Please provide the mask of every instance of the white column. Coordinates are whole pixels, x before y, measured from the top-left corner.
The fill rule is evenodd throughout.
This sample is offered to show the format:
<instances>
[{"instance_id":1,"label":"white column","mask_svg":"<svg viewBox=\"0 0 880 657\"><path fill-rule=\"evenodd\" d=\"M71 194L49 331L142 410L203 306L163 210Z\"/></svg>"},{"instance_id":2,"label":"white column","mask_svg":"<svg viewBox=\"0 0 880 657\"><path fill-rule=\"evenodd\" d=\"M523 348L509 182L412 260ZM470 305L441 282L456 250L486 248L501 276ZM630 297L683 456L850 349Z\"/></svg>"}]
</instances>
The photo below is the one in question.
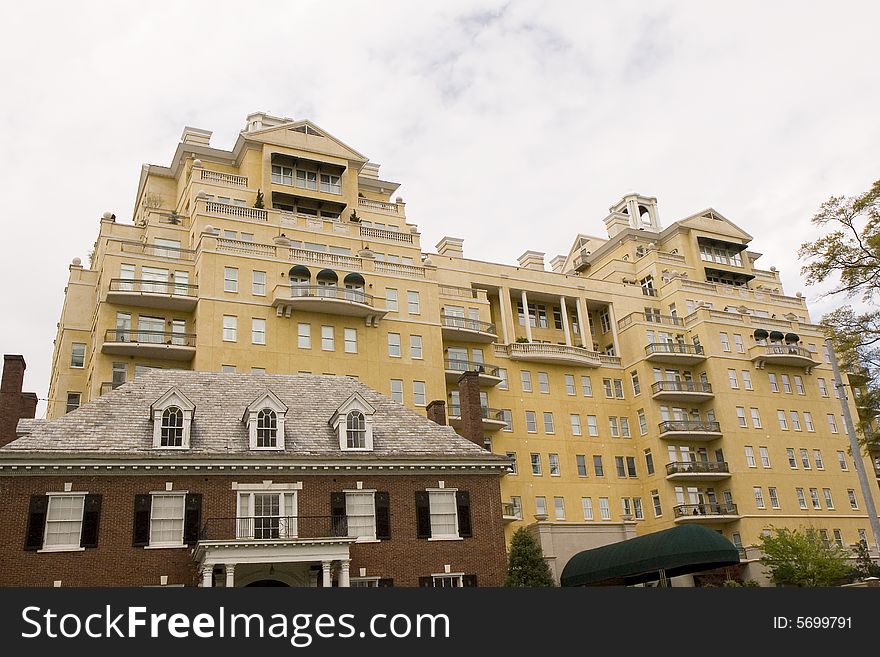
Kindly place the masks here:
<instances>
[{"instance_id":1,"label":"white column","mask_svg":"<svg viewBox=\"0 0 880 657\"><path fill-rule=\"evenodd\" d=\"M576 302L576 308L579 330L583 347L588 350L592 350L592 338L589 326L588 315L585 309L585 302L581 297L577 297Z\"/></svg>"},{"instance_id":2,"label":"white column","mask_svg":"<svg viewBox=\"0 0 880 657\"><path fill-rule=\"evenodd\" d=\"M530 315L526 291L522 289L521 296L522 304L523 308L523 312L526 335L528 342L532 342L532 334L530 322Z\"/></svg>"},{"instance_id":3,"label":"white column","mask_svg":"<svg viewBox=\"0 0 880 657\"><path fill-rule=\"evenodd\" d=\"M208 566L203 566L201 571L202 577L202 587L213 587L213 566Z\"/></svg>"},{"instance_id":4,"label":"white column","mask_svg":"<svg viewBox=\"0 0 880 657\"><path fill-rule=\"evenodd\" d=\"M609 303L607 307L611 328L612 336L615 352L618 357L622 356L619 344L617 328L617 323L612 304Z\"/></svg>"},{"instance_id":5,"label":"white column","mask_svg":"<svg viewBox=\"0 0 880 657\"><path fill-rule=\"evenodd\" d=\"M560 310L566 345L571 347L572 343L571 334L565 298L561 296L560 299Z\"/></svg>"},{"instance_id":6,"label":"white column","mask_svg":"<svg viewBox=\"0 0 880 657\"><path fill-rule=\"evenodd\" d=\"M350 587L350 560L340 560L339 587Z\"/></svg>"},{"instance_id":7,"label":"white column","mask_svg":"<svg viewBox=\"0 0 880 657\"><path fill-rule=\"evenodd\" d=\"M332 587L331 568L332 561L322 561L322 583L323 587L328 588Z\"/></svg>"},{"instance_id":8,"label":"white column","mask_svg":"<svg viewBox=\"0 0 880 657\"><path fill-rule=\"evenodd\" d=\"M502 334L503 340L505 344L510 344L511 339L508 322L508 316L510 304L509 289L501 287L499 291L499 303Z\"/></svg>"},{"instance_id":9,"label":"white column","mask_svg":"<svg viewBox=\"0 0 880 657\"><path fill-rule=\"evenodd\" d=\"M225 574L226 578L225 583L226 588L234 588L234 582L235 564L225 564Z\"/></svg>"}]
</instances>

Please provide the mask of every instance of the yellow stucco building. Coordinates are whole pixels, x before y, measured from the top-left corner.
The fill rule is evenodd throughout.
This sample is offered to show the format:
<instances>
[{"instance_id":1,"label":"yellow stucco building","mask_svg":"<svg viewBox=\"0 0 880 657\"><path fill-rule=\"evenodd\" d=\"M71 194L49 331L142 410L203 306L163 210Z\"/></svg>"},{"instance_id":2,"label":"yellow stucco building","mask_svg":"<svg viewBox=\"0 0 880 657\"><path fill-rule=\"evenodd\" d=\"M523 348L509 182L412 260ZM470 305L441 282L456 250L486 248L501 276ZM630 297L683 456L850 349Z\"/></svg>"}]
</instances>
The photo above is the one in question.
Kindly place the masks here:
<instances>
[{"instance_id":1,"label":"yellow stucco building","mask_svg":"<svg viewBox=\"0 0 880 657\"><path fill-rule=\"evenodd\" d=\"M684 523L705 523L741 546L747 564L757 555L750 548L767 526L815 525L831 543L874 543L822 336L801 296L785 296L777 271L758 269L751 236L711 208L662 228L655 199L632 193L613 206L605 220L607 238L578 234L569 253L545 263L543 252L526 251L513 266L465 258L462 239L444 238L433 252L423 250L416 225L408 223L397 183L382 180L378 165L312 123L254 113L229 151L210 146L211 132L187 127L169 166L143 166L131 224L105 213L89 268L73 261L55 347L48 417L56 417L152 367L222 371L350 375L422 412L431 400L444 399L453 426L461 413L457 379L463 370L479 369L486 447L516 459L516 468L502 482L508 531L531 524L557 573L575 551Z\"/></svg>"}]
</instances>

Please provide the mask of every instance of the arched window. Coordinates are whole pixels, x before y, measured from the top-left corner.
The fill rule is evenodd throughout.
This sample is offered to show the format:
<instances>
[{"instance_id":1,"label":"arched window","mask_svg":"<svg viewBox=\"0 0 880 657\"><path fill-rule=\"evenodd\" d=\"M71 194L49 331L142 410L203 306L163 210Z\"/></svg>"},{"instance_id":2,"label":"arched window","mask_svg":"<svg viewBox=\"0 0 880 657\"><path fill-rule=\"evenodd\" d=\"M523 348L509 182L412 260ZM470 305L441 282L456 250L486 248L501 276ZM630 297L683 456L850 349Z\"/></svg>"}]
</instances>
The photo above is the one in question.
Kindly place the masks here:
<instances>
[{"instance_id":1,"label":"arched window","mask_svg":"<svg viewBox=\"0 0 880 657\"><path fill-rule=\"evenodd\" d=\"M358 273L350 273L344 277L345 297L348 300L363 303L365 302L365 295L364 291L365 285L365 279Z\"/></svg>"},{"instance_id":2,"label":"arched window","mask_svg":"<svg viewBox=\"0 0 880 657\"><path fill-rule=\"evenodd\" d=\"M170 406L164 410L162 417L160 447L181 447L183 443L184 414L180 408L176 406Z\"/></svg>"},{"instance_id":3,"label":"arched window","mask_svg":"<svg viewBox=\"0 0 880 657\"><path fill-rule=\"evenodd\" d=\"M276 412L268 408L261 409L257 416L257 447L277 447L277 417Z\"/></svg>"},{"instance_id":4,"label":"arched window","mask_svg":"<svg viewBox=\"0 0 880 657\"><path fill-rule=\"evenodd\" d=\"M311 273L308 268L302 265L296 265L290 269L288 273L289 283L291 287L291 297L308 296Z\"/></svg>"},{"instance_id":5,"label":"arched window","mask_svg":"<svg viewBox=\"0 0 880 657\"><path fill-rule=\"evenodd\" d=\"M337 295L338 275L333 271L329 269L325 269L316 274L316 280L318 288L318 295L325 297L336 297Z\"/></svg>"},{"instance_id":6,"label":"arched window","mask_svg":"<svg viewBox=\"0 0 880 657\"><path fill-rule=\"evenodd\" d=\"M347 448L352 449L361 449L366 448L366 435L365 416L359 411L355 410L348 413L346 426L347 436Z\"/></svg>"}]
</instances>

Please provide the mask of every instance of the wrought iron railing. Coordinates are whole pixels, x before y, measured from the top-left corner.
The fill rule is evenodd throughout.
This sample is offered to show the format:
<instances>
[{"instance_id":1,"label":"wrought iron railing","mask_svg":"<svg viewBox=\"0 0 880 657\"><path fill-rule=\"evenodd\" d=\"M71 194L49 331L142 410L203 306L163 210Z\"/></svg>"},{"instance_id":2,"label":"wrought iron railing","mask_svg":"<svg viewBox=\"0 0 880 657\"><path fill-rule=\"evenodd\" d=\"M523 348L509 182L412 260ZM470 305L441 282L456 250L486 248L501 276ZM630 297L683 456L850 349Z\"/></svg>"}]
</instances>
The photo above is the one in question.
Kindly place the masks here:
<instances>
[{"instance_id":1,"label":"wrought iron railing","mask_svg":"<svg viewBox=\"0 0 880 657\"><path fill-rule=\"evenodd\" d=\"M115 329L110 329L105 332L104 342L168 345L191 347L195 347L196 334L149 330Z\"/></svg>"},{"instance_id":2,"label":"wrought iron railing","mask_svg":"<svg viewBox=\"0 0 880 657\"><path fill-rule=\"evenodd\" d=\"M360 288L348 288L335 285L302 285L292 282L289 288L290 292L290 298L323 298L349 301L369 305L373 305L374 296L366 293Z\"/></svg>"},{"instance_id":3,"label":"wrought iron railing","mask_svg":"<svg viewBox=\"0 0 880 657\"><path fill-rule=\"evenodd\" d=\"M728 462L708 461L685 461L683 462L671 462L666 465L667 475L680 474L720 474L729 473Z\"/></svg>"},{"instance_id":4,"label":"wrought iron railing","mask_svg":"<svg viewBox=\"0 0 880 657\"><path fill-rule=\"evenodd\" d=\"M666 420L659 423L660 434L671 432L705 432L720 433L720 424L716 421L688 420Z\"/></svg>"},{"instance_id":5,"label":"wrought iron railing","mask_svg":"<svg viewBox=\"0 0 880 657\"><path fill-rule=\"evenodd\" d=\"M456 359L445 359L445 370L462 372L469 371L473 371L495 377L499 377L499 368L494 366L488 365L484 363L479 363L471 361Z\"/></svg>"},{"instance_id":6,"label":"wrought iron railing","mask_svg":"<svg viewBox=\"0 0 880 657\"><path fill-rule=\"evenodd\" d=\"M441 314L441 323L443 327L454 328L458 328L485 333L496 334L496 328L494 324L474 319L453 315Z\"/></svg>"},{"instance_id":7,"label":"wrought iron railing","mask_svg":"<svg viewBox=\"0 0 880 657\"><path fill-rule=\"evenodd\" d=\"M200 531L200 540L275 540L335 537L344 537L348 535L347 516L253 516L249 517L223 518L208 518Z\"/></svg>"},{"instance_id":8,"label":"wrought iron railing","mask_svg":"<svg viewBox=\"0 0 880 657\"><path fill-rule=\"evenodd\" d=\"M673 508L674 516L677 518L681 517L738 515L736 504L730 503L717 502L715 503L691 504L678 505Z\"/></svg>"},{"instance_id":9,"label":"wrought iron railing","mask_svg":"<svg viewBox=\"0 0 880 657\"><path fill-rule=\"evenodd\" d=\"M646 355L659 354L705 355L702 346L692 345L674 342L664 342L662 343L650 343L645 348Z\"/></svg>"},{"instance_id":10,"label":"wrought iron railing","mask_svg":"<svg viewBox=\"0 0 880 657\"><path fill-rule=\"evenodd\" d=\"M192 297L198 297L198 286L180 282L170 281L158 281L138 279L111 279L109 290L115 292L133 292Z\"/></svg>"},{"instance_id":11,"label":"wrought iron railing","mask_svg":"<svg viewBox=\"0 0 880 657\"><path fill-rule=\"evenodd\" d=\"M712 394L712 387L709 383L697 381L657 381L652 386L652 393L667 392L686 392L703 393Z\"/></svg>"}]
</instances>

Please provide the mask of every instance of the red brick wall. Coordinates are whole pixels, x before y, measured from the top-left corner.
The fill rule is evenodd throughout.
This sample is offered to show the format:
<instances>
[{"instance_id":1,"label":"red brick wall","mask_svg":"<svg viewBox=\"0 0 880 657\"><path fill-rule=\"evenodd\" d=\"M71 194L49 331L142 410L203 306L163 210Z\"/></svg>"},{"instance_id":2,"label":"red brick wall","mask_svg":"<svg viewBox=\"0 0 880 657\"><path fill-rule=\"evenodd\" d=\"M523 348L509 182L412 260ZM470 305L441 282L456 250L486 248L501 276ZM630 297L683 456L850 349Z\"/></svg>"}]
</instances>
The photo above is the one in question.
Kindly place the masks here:
<instances>
[{"instance_id":1,"label":"red brick wall","mask_svg":"<svg viewBox=\"0 0 880 657\"><path fill-rule=\"evenodd\" d=\"M149 549L132 547L134 495L164 490L166 481L174 481L174 489L203 494L202 519L236 516L236 495L231 486L232 482L255 483L270 479L275 483L303 482L297 499L300 516L330 516L330 492L356 488L356 481L362 481L364 488L390 492L391 539L377 543L351 545L351 576L357 576L361 567L366 567L368 576L393 577L395 586L418 586L418 577L441 572L448 563L453 571L477 575L479 586L501 586L504 577L505 554L498 475L381 475L359 476L265 474L255 475L139 475L126 471L122 474L85 476L21 476L0 475L0 497L4 502L0 526L0 586L51 586L54 580L62 580L62 586L128 586L159 585L161 575L167 575L169 584L197 584L198 578L189 548ZM30 496L64 490L64 482L72 482L72 490L103 494L98 547L77 552L43 553L23 550ZM415 490L436 487L441 477L447 487L470 491L473 537L457 541L431 541L416 538Z\"/></svg>"},{"instance_id":2,"label":"red brick wall","mask_svg":"<svg viewBox=\"0 0 880 657\"><path fill-rule=\"evenodd\" d=\"M0 381L0 446L5 445L15 439L18 421L22 418L33 418L36 410L37 398L34 393L22 393L23 382L26 365L22 355L5 355L2 374Z\"/></svg>"}]
</instances>

